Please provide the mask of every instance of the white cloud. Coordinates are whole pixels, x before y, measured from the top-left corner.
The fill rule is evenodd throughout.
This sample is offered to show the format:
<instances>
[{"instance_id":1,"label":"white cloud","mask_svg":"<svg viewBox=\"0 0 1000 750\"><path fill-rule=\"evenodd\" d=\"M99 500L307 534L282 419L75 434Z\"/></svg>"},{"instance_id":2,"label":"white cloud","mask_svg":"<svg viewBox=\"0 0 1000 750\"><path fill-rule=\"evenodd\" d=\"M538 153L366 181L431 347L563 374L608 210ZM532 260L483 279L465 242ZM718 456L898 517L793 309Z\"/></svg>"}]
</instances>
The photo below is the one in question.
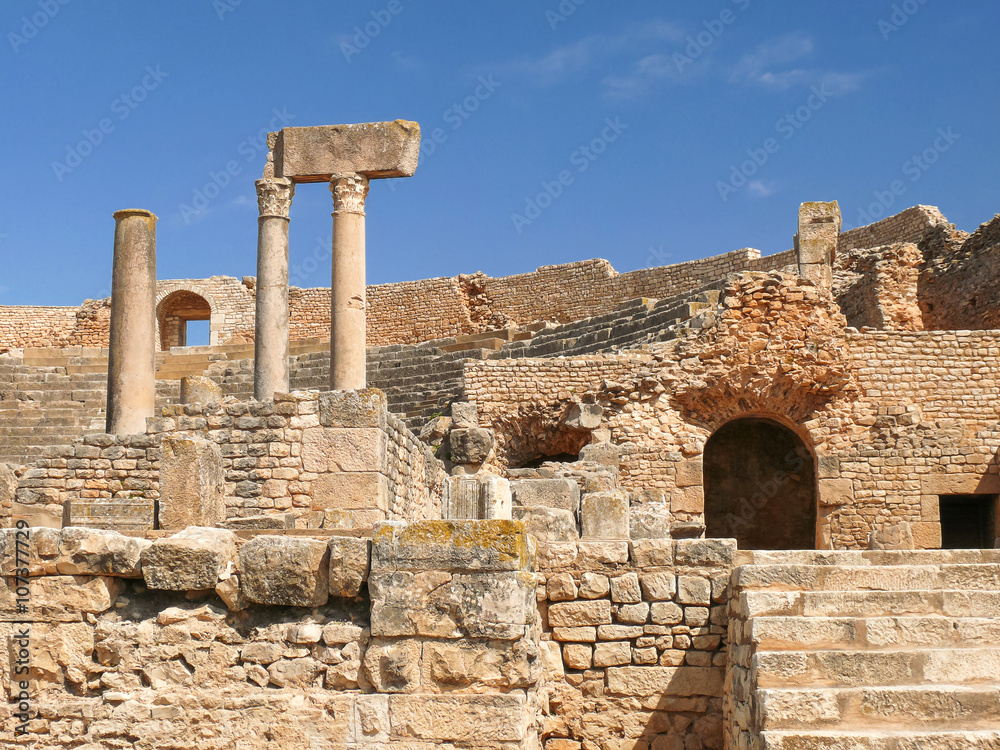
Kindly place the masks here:
<instances>
[{"instance_id":1,"label":"white cloud","mask_svg":"<svg viewBox=\"0 0 1000 750\"><path fill-rule=\"evenodd\" d=\"M772 183L769 183L762 180L754 180L749 182L747 188L749 193L755 197L768 197L774 194L776 190Z\"/></svg>"},{"instance_id":2,"label":"white cloud","mask_svg":"<svg viewBox=\"0 0 1000 750\"><path fill-rule=\"evenodd\" d=\"M746 83L777 91L785 91L797 86L822 86L835 95L845 94L858 89L867 74L825 71L815 67L808 67L801 64L804 60L813 56L815 44L812 38L800 31L769 40L758 46L753 52L743 56L732 68L729 77L730 83Z\"/></svg>"}]
</instances>

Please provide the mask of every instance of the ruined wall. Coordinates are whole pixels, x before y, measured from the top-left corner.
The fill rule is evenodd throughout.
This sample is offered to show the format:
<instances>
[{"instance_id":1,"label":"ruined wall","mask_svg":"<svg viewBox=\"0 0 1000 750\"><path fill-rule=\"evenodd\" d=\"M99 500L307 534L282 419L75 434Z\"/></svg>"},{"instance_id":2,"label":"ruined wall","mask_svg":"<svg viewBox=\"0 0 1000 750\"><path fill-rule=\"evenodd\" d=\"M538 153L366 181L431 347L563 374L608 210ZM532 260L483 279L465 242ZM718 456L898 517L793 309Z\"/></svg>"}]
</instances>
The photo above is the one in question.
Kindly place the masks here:
<instances>
[{"instance_id":1,"label":"ruined wall","mask_svg":"<svg viewBox=\"0 0 1000 750\"><path fill-rule=\"evenodd\" d=\"M850 326L857 328L868 327L890 330L923 330L924 326L919 297L919 278L923 257L917 246L911 243L900 243L883 247L852 249L838 255L834 264L834 295Z\"/></svg>"},{"instance_id":2,"label":"ruined wall","mask_svg":"<svg viewBox=\"0 0 1000 750\"><path fill-rule=\"evenodd\" d=\"M918 244L936 227L948 226L947 220L935 206L918 205L869 225L842 232L838 239L837 254L856 248L870 248L902 242Z\"/></svg>"},{"instance_id":3,"label":"ruined wall","mask_svg":"<svg viewBox=\"0 0 1000 750\"><path fill-rule=\"evenodd\" d=\"M29 347L59 348L76 347L106 347L108 343L108 333L110 322L110 305L108 300L86 301L80 308L67 307L0 306L0 352Z\"/></svg>"},{"instance_id":4,"label":"ruined wall","mask_svg":"<svg viewBox=\"0 0 1000 750\"><path fill-rule=\"evenodd\" d=\"M539 605L546 621L541 643L546 656L550 711L543 728L547 749L576 750L582 747L683 748L722 749L723 739L722 696L726 665L726 602L735 546L731 541L699 540L684 541L644 540L631 543L608 541L549 542L539 544Z\"/></svg>"},{"instance_id":5,"label":"ruined wall","mask_svg":"<svg viewBox=\"0 0 1000 750\"><path fill-rule=\"evenodd\" d=\"M703 314L703 332L630 357L475 362L466 365L466 396L479 407L481 423L498 431L497 466L502 469L513 448L504 437L520 421L531 425L520 440L546 440L573 401L594 400L604 408L602 425L621 452L621 483L629 491L657 489L667 493L672 512L704 512L702 457L706 441L720 425L742 416L765 416L795 430L816 462L820 505L816 544L820 548L866 548L870 531L898 519L911 522L919 547L939 547L938 494L996 493L1000 390L1000 333L987 331L844 333L840 309L828 293L789 278L771 275L734 281L726 290L718 310ZM732 500L735 513L753 513L754 506L780 496L779 485L766 484Z\"/></svg>"}]
</instances>

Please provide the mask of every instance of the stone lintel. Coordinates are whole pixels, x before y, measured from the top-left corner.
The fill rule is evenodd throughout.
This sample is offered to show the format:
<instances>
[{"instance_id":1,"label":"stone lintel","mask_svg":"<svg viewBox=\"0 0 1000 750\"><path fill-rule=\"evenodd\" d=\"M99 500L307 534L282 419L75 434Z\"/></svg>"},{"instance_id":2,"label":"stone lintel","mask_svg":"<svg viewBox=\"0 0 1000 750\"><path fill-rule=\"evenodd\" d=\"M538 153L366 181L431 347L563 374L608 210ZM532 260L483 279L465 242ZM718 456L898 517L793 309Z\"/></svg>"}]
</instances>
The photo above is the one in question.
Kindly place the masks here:
<instances>
[{"instance_id":1,"label":"stone lintel","mask_svg":"<svg viewBox=\"0 0 1000 750\"><path fill-rule=\"evenodd\" d=\"M288 178L298 183L329 182L333 174L355 172L371 179L413 176L417 167L420 143L420 128L417 123L404 120L385 122L285 128L277 134L273 153L275 176Z\"/></svg>"}]
</instances>

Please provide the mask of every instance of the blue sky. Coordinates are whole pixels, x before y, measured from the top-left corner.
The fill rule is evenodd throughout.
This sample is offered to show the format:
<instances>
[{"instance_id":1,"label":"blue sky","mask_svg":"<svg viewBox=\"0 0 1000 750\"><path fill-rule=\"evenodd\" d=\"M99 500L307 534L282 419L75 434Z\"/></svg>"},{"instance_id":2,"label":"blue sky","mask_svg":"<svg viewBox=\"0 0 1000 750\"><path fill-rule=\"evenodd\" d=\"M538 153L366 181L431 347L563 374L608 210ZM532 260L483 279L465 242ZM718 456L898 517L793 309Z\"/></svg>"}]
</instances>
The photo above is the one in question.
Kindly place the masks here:
<instances>
[{"instance_id":1,"label":"blue sky","mask_svg":"<svg viewBox=\"0 0 1000 750\"><path fill-rule=\"evenodd\" d=\"M264 164L263 132L284 127L408 118L422 124L425 146L415 178L373 183L368 202L368 279L377 283L483 271L495 277L593 257L607 258L620 271L704 257L748 246L769 254L790 248L800 201L839 199L847 227L920 202L938 205L959 228L972 230L999 210L1000 61L995 46L1000 4L990 1L937 0L809 2L742 0L690 3L533 0L483 3L398 0L266 3L261 0L110 0L7 0L0 11L0 85L4 94L0 133L6 146L0 193L0 304L72 304L108 294L115 210L136 206L158 214L158 262L160 278L254 275L257 213L253 184ZM328 286L331 200L325 185L299 187L291 213L291 273L298 286Z\"/></svg>"}]
</instances>

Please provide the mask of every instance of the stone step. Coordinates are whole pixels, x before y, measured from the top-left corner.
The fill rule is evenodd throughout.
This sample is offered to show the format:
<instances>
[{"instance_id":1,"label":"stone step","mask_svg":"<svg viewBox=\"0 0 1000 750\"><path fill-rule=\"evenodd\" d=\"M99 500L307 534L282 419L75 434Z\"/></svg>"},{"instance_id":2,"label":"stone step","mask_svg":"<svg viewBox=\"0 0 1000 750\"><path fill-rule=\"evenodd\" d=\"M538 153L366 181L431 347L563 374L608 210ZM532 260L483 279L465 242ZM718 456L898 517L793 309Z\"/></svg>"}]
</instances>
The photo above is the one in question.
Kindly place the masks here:
<instances>
[{"instance_id":1,"label":"stone step","mask_svg":"<svg viewBox=\"0 0 1000 750\"><path fill-rule=\"evenodd\" d=\"M843 732L835 731L770 731L762 733L760 750L1000 750L1000 730L995 729L972 731L915 732L911 730L885 731L880 730Z\"/></svg>"},{"instance_id":2,"label":"stone step","mask_svg":"<svg viewBox=\"0 0 1000 750\"><path fill-rule=\"evenodd\" d=\"M957 590L1000 590L1000 564L946 564L937 565L877 565L855 566L757 565L743 566L736 571L736 586L762 591L832 590L837 591L892 591L952 589Z\"/></svg>"},{"instance_id":3,"label":"stone step","mask_svg":"<svg viewBox=\"0 0 1000 750\"><path fill-rule=\"evenodd\" d=\"M758 726L763 730L821 729L827 731L857 727L869 729L901 730L918 727L924 731L932 728L974 730L996 729L1000 724L1000 687L994 685L964 686L944 685L926 686L814 688L782 688L761 690L758 694Z\"/></svg>"},{"instance_id":4,"label":"stone step","mask_svg":"<svg viewBox=\"0 0 1000 750\"><path fill-rule=\"evenodd\" d=\"M739 595L738 605L741 611L751 617L779 616L832 617L867 617L913 615L943 615L951 617L1000 617L1000 591L965 591L943 590L844 592L827 591L813 592L745 592Z\"/></svg>"},{"instance_id":5,"label":"stone step","mask_svg":"<svg viewBox=\"0 0 1000 750\"><path fill-rule=\"evenodd\" d=\"M1000 643L1000 620L992 618L948 617L937 615L921 616L905 616L845 618L829 617L759 617L751 620L748 635L759 651L840 650L865 647L870 650L920 646L979 647Z\"/></svg>"},{"instance_id":6,"label":"stone step","mask_svg":"<svg viewBox=\"0 0 1000 750\"><path fill-rule=\"evenodd\" d=\"M1000 563L1000 549L979 550L926 550L880 551L843 550L835 551L737 551L735 565L797 565L820 566L901 565L970 564Z\"/></svg>"},{"instance_id":7,"label":"stone step","mask_svg":"<svg viewBox=\"0 0 1000 750\"><path fill-rule=\"evenodd\" d=\"M756 670L758 688L785 688L795 686L822 687L851 686L902 686L996 684L1000 675L1000 648L919 648L890 651L842 650L758 652L752 658L752 668Z\"/></svg>"}]
</instances>

